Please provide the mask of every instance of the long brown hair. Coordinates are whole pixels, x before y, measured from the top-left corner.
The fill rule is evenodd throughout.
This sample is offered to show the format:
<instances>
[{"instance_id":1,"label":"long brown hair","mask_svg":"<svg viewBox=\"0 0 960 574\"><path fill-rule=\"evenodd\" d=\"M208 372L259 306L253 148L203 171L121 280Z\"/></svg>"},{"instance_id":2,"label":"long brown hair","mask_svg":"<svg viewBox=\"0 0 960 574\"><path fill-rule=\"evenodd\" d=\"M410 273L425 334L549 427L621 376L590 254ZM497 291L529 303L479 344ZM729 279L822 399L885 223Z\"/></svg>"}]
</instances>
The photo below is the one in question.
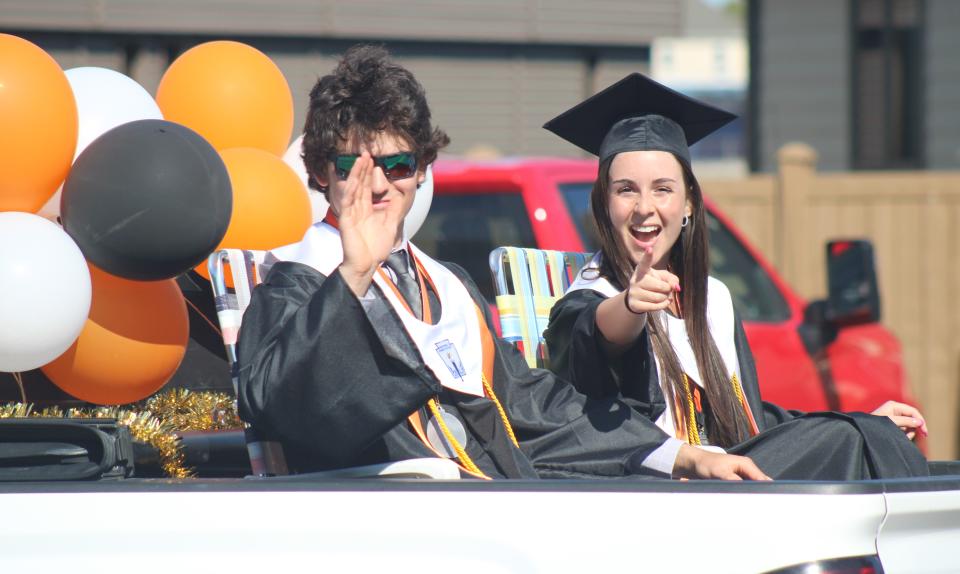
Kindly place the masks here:
<instances>
[{"instance_id":1,"label":"long brown hair","mask_svg":"<svg viewBox=\"0 0 960 574\"><path fill-rule=\"evenodd\" d=\"M710 408L705 410L707 431L711 442L722 447L730 447L750 437L750 427L745 413L735 393L716 344L710 333L706 314L709 261L708 232L701 188L689 165L679 157L675 156L683 171L684 185L693 210L688 225L682 228L679 240L673 245L669 254L669 268L680 278L683 317ZM609 171L613 157L601 163L591 195L591 204L603 256L599 273L625 289L628 285L634 266L629 256L617 240L609 212ZM654 353L660 360L661 372L673 397L684 397L683 372L678 358L659 319L659 313L648 313L647 326ZM686 409L676 409L681 418L677 422L686 422Z\"/></svg>"}]
</instances>

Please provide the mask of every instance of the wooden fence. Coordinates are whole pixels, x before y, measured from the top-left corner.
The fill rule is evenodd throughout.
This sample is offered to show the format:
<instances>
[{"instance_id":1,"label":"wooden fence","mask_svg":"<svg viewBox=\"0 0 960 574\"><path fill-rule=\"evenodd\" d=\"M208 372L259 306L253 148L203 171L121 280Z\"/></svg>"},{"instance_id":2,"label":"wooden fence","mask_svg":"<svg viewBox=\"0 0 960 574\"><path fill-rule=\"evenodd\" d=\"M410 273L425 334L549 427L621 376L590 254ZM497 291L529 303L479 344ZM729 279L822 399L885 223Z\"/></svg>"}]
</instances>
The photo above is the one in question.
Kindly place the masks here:
<instances>
[{"instance_id":1,"label":"wooden fence","mask_svg":"<svg viewBox=\"0 0 960 574\"><path fill-rule=\"evenodd\" d=\"M789 144L779 151L777 173L732 180L713 180L701 182L706 194L720 206L803 298L825 297L826 286L824 242L834 238L868 238L874 243L882 303L882 320L900 339L912 392L921 405L929 424L928 456L934 459L958 458L960 399L960 172L911 171L892 172L817 173L817 152L803 144Z\"/></svg>"}]
</instances>

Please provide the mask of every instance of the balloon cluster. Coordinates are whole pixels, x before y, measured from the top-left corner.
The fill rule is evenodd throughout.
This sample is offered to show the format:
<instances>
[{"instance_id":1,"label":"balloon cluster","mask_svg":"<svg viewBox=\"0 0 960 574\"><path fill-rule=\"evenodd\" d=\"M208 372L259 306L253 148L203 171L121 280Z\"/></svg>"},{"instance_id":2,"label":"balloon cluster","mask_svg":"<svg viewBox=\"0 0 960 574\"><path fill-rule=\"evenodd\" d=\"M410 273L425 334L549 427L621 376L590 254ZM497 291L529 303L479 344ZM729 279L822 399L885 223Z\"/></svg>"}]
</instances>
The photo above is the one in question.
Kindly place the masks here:
<instances>
[{"instance_id":1,"label":"balloon cluster","mask_svg":"<svg viewBox=\"0 0 960 574\"><path fill-rule=\"evenodd\" d=\"M122 404L148 397L169 380L184 357L189 329L185 302L173 278L194 268L203 271L208 254L221 247L268 249L299 240L310 223L324 215L312 214L310 193L296 169L303 161L284 162L282 155L300 144L287 145L293 126L293 100L285 78L273 62L255 48L236 42L217 41L198 45L175 60L162 77L155 100L133 79L109 69L84 67L64 71L46 52L24 39L0 33L0 125L4 126L0 153L0 371L13 372L39 368L59 387L79 399L102 404Z\"/></svg>"}]
</instances>

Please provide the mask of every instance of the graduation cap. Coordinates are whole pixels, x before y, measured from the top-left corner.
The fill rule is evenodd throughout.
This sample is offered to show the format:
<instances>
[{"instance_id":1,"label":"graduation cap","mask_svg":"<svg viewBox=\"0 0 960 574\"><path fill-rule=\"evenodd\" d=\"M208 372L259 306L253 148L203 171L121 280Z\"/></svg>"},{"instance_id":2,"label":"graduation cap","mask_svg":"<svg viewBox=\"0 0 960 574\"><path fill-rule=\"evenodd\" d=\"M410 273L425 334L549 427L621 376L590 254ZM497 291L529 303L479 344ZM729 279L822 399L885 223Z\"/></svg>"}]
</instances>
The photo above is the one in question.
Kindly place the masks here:
<instances>
[{"instance_id":1,"label":"graduation cap","mask_svg":"<svg viewBox=\"0 0 960 574\"><path fill-rule=\"evenodd\" d=\"M657 150L672 152L690 164L689 146L735 119L735 115L675 91L639 73L633 73L547 122L543 127L583 149L600 157L601 163L619 152Z\"/></svg>"}]
</instances>

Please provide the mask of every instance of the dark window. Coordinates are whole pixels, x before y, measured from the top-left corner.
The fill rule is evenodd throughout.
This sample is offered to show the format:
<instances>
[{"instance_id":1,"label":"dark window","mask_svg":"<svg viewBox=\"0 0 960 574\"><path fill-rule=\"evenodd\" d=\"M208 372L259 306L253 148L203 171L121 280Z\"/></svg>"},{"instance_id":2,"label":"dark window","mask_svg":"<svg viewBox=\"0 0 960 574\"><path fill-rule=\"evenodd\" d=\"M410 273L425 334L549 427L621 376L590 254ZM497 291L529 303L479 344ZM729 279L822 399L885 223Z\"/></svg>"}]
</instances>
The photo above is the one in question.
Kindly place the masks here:
<instances>
[{"instance_id":1,"label":"dark window","mask_svg":"<svg viewBox=\"0 0 960 574\"><path fill-rule=\"evenodd\" d=\"M862 169L906 168L922 168L924 162L921 142L923 117L922 92L922 0L855 0L853 7L853 58L854 80L852 93L853 151L855 166Z\"/></svg>"},{"instance_id":2,"label":"dark window","mask_svg":"<svg viewBox=\"0 0 960 574\"><path fill-rule=\"evenodd\" d=\"M434 195L428 216L415 237L414 243L435 259L457 263L467 270L487 300L494 302L493 284L488 261L489 254L494 248L502 246L536 247L535 237L521 196L517 193L482 193Z\"/></svg>"},{"instance_id":3,"label":"dark window","mask_svg":"<svg viewBox=\"0 0 960 574\"><path fill-rule=\"evenodd\" d=\"M779 290L764 270L746 249L719 220L708 213L708 222L711 264L711 274L725 283L730 290L736 307L744 321L777 322L789 319L791 311ZM589 201L592 184L560 184L560 188L585 247L590 252L599 248Z\"/></svg>"},{"instance_id":4,"label":"dark window","mask_svg":"<svg viewBox=\"0 0 960 574\"><path fill-rule=\"evenodd\" d=\"M735 305L743 321L770 322L778 322L790 319L790 310L781 293L770 277L749 252L716 217L709 213L707 219L709 234L711 274L723 282L729 289Z\"/></svg>"},{"instance_id":5,"label":"dark window","mask_svg":"<svg viewBox=\"0 0 960 574\"><path fill-rule=\"evenodd\" d=\"M595 251L599 243L595 224L590 203L590 195L593 187L593 183L573 183L569 184L560 184L559 189L571 216L576 226L585 249L589 251Z\"/></svg>"}]
</instances>

